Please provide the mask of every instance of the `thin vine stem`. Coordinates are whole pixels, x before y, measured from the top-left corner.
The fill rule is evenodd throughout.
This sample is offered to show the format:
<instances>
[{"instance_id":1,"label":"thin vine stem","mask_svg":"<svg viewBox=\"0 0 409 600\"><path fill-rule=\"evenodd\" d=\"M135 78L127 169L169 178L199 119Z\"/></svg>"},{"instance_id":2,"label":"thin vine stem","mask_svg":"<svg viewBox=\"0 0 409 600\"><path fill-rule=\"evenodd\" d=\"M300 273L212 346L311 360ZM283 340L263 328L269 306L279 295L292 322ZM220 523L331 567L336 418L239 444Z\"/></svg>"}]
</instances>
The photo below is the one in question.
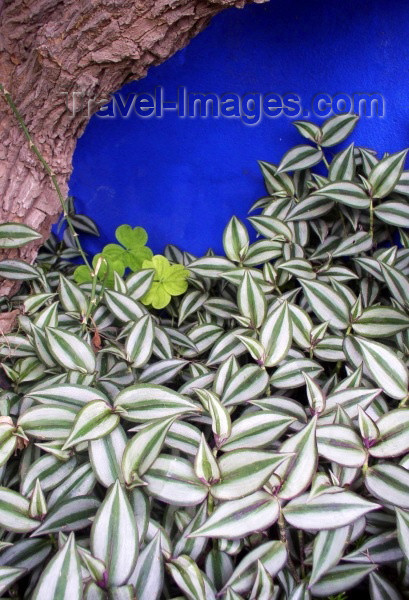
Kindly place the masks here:
<instances>
[{"instance_id":1,"label":"thin vine stem","mask_svg":"<svg viewBox=\"0 0 409 600\"><path fill-rule=\"evenodd\" d=\"M75 229L66 208L66 203L57 179L56 175L36 145L30 133L22 116L13 100L12 96L4 87L0 82L0 92L3 96L6 102L12 111L26 138L30 149L35 155L50 178L55 189L63 211L63 215L67 223L67 225L75 241L78 250L85 264L90 268L91 268L84 251L79 240L78 234Z\"/></svg>"}]
</instances>

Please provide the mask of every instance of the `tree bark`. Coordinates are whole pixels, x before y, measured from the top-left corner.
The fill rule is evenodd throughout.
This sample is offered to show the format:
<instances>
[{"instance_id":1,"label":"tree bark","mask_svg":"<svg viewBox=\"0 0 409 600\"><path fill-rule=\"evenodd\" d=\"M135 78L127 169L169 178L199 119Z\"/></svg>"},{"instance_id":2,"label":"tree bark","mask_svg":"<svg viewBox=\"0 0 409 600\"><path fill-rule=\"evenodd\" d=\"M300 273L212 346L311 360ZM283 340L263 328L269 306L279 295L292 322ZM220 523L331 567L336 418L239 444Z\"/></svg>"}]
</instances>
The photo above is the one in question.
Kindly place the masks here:
<instances>
[{"instance_id":1,"label":"tree bark","mask_svg":"<svg viewBox=\"0 0 409 600\"><path fill-rule=\"evenodd\" d=\"M72 156L77 138L82 134L89 118L87 100L106 99L126 82L144 77L150 66L159 64L183 47L208 24L212 17L227 7L241 7L250 2L262 3L267 0L0 0L0 81L13 98L39 149L56 175L63 193L67 194L67 184L72 168ZM44 239L15 250L2 251L0 259L14 257L33 262L39 247L49 234L61 211L61 206L49 177L31 150L3 96L0 100L0 222L12 221L23 222L40 232ZM84 98L86 108L73 115L72 102L73 93ZM16 287L11 281L0 282L0 295L12 294ZM98 109L98 103L90 103L90 115Z\"/></svg>"}]
</instances>

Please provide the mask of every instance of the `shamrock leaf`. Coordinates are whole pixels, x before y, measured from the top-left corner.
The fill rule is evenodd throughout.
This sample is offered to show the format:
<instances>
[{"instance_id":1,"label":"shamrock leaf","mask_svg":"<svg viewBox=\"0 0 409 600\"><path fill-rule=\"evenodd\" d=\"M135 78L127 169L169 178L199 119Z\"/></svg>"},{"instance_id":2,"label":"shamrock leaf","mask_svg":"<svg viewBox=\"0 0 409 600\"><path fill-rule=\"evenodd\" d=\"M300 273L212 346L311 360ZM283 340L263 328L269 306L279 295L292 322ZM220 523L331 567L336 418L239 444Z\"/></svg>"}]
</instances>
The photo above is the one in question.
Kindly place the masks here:
<instances>
[{"instance_id":1,"label":"shamrock leaf","mask_svg":"<svg viewBox=\"0 0 409 600\"><path fill-rule=\"evenodd\" d=\"M170 301L172 296L182 295L187 290L188 285L187 280L190 273L181 265L176 264L171 265L167 259L161 255L154 255L151 260L144 260L142 267L155 269L154 281L150 289L141 301L146 305L152 305L153 308L158 309L164 308Z\"/></svg>"},{"instance_id":2,"label":"shamrock leaf","mask_svg":"<svg viewBox=\"0 0 409 600\"><path fill-rule=\"evenodd\" d=\"M133 271L139 270L142 266L144 260L148 260L152 258L153 254L151 250L146 245L148 238L146 231L141 227L137 227L133 228L128 225L121 225L116 230L115 234L117 239L122 245L116 244L109 244L105 246L102 252L104 257L108 257L113 268L118 271L120 264L125 268L129 267Z\"/></svg>"},{"instance_id":3,"label":"shamrock leaf","mask_svg":"<svg viewBox=\"0 0 409 600\"><path fill-rule=\"evenodd\" d=\"M107 287L113 287L114 283L114 274L115 270L121 277L124 274L125 268L122 262L116 261L109 256L105 256L104 253L99 253L94 256L92 263L93 269L96 268L98 260L101 256L104 258L99 267L98 274L98 278L101 282L104 281ZM91 269L85 265L79 265L74 272L74 278L77 283L85 283L92 282L93 277Z\"/></svg>"}]
</instances>

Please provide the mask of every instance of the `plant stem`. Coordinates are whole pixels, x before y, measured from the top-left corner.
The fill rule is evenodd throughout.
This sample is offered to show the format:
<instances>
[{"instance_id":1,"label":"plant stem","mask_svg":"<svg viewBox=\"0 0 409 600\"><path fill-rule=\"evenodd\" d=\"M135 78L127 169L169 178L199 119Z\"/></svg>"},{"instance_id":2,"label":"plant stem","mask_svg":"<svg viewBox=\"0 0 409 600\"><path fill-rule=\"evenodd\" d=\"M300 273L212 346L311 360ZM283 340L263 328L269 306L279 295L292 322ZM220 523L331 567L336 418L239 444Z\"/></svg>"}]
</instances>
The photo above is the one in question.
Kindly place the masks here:
<instances>
[{"instance_id":1,"label":"plant stem","mask_svg":"<svg viewBox=\"0 0 409 600\"><path fill-rule=\"evenodd\" d=\"M318 149L322 152L322 159L328 171L330 166L326 158L321 146L319 145L317 145Z\"/></svg>"},{"instance_id":2,"label":"plant stem","mask_svg":"<svg viewBox=\"0 0 409 600\"><path fill-rule=\"evenodd\" d=\"M10 94L0 82L0 93L2 93L6 102L12 111L17 121L21 127L26 138L30 149L36 156L46 172L49 176L55 189L60 202L65 220L74 239L79 252L85 264L90 267L88 261L78 238L78 234L76 231L66 210L65 200L58 182L56 175L47 162L36 145L21 115Z\"/></svg>"},{"instance_id":3,"label":"plant stem","mask_svg":"<svg viewBox=\"0 0 409 600\"><path fill-rule=\"evenodd\" d=\"M280 539L284 544L286 548L287 552L287 565L289 570L297 584L300 583L300 579L294 564L291 557L290 552L285 523L283 513L280 509L278 521L278 525L280 534Z\"/></svg>"},{"instance_id":4,"label":"plant stem","mask_svg":"<svg viewBox=\"0 0 409 600\"><path fill-rule=\"evenodd\" d=\"M373 199L371 196L370 200L369 215L370 222L369 227L369 232L372 239L373 239L374 229L374 212Z\"/></svg>"}]
</instances>

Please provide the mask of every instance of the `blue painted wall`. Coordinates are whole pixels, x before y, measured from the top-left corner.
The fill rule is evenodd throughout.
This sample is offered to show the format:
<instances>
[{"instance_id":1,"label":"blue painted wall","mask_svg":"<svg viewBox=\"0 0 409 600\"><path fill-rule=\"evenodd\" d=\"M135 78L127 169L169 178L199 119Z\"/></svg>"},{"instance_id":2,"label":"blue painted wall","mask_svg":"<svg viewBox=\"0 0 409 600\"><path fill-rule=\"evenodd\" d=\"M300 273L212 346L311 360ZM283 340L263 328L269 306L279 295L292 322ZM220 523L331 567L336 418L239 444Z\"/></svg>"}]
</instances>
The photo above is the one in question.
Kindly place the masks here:
<instances>
[{"instance_id":1,"label":"blue painted wall","mask_svg":"<svg viewBox=\"0 0 409 600\"><path fill-rule=\"evenodd\" d=\"M329 2L325 0L272 0L269 4L250 6L243 10L231 9L216 17L208 28L181 51L160 67L152 68L145 79L126 86L121 92L154 93L155 86L163 86L166 101L176 101L178 86L185 86L188 92L280 94L295 93L302 99L303 109L309 111L312 98L318 93L336 94L377 93L384 97L384 117L361 118L353 138L357 144L373 147L380 152L397 151L409 145L409 103L408 86L409 48L409 4L405 1L384 2L380 0ZM142 118L134 114L127 118L92 118L75 151L70 193L76 198L78 210L94 217L101 230L101 239L87 242L90 250L97 251L103 244L113 241L116 226L125 223L144 226L149 232L149 244L155 252L161 252L168 242L195 253L204 253L209 246L219 253L224 226L232 214L245 218L249 205L265 193L256 160L260 159L277 162L287 149L301 140L289 116L265 117L258 124L248 125L239 118L179 118L175 111L166 111L162 118Z\"/></svg>"}]
</instances>

